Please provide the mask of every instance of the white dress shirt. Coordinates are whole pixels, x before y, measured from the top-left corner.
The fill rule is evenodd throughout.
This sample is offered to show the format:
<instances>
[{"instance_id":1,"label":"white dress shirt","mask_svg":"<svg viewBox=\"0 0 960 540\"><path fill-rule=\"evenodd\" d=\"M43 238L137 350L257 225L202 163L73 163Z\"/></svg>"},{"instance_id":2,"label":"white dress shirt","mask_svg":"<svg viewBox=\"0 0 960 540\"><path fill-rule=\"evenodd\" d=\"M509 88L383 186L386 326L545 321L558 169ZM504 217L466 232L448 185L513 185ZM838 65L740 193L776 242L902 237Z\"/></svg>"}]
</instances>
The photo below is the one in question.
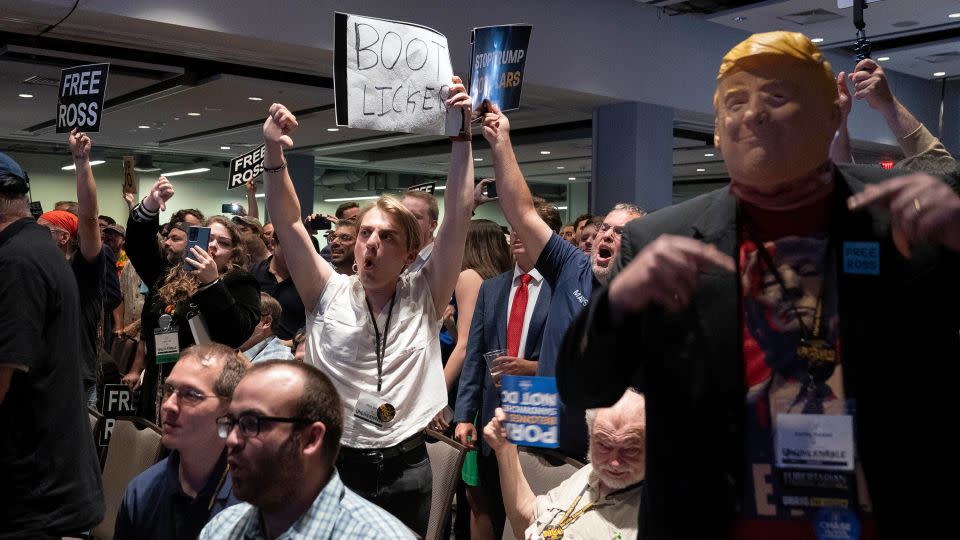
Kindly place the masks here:
<instances>
[{"instance_id":1,"label":"white dress shirt","mask_svg":"<svg viewBox=\"0 0 960 540\"><path fill-rule=\"evenodd\" d=\"M527 285L528 291L528 298L525 311L520 341L517 356L524 359L526 348L525 349L529 326L543 280L543 276L535 268L528 272L532 278ZM512 312L514 299L521 282L520 278L524 273L522 269L517 265L515 265L513 279L508 300L507 323L509 329L510 314Z\"/></svg>"},{"instance_id":2,"label":"white dress shirt","mask_svg":"<svg viewBox=\"0 0 960 540\"><path fill-rule=\"evenodd\" d=\"M422 270L431 255L435 244L432 240L429 244L419 251L417 258L409 265L404 269L404 273L408 274Z\"/></svg>"},{"instance_id":3,"label":"white dress shirt","mask_svg":"<svg viewBox=\"0 0 960 540\"><path fill-rule=\"evenodd\" d=\"M400 275L393 307L389 302L376 318L382 336L388 309L393 311L387 334L385 355L382 368L382 392L377 391L377 357L375 351L375 332L370 318L363 288L357 277L335 274L329 279L317 305L307 317L306 362L317 367L330 377L344 403L344 427L342 445L353 448L383 448L395 445L423 430L434 416L447 405L447 396L442 367L438 335L442 321L437 317L429 283L421 271ZM354 415L361 392L396 407L396 418L380 427Z\"/></svg>"}]
</instances>

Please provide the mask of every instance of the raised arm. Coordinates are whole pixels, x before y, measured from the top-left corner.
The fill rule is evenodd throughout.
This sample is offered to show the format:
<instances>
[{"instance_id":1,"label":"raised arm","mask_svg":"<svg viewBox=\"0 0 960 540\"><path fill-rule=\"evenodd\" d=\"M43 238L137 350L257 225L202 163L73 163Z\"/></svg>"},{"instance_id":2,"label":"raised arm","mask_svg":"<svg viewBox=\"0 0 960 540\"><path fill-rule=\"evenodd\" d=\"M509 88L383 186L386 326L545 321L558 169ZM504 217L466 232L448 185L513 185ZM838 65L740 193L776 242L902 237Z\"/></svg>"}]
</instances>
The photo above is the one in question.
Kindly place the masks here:
<instances>
[{"instance_id":1,"label":"raised arm","mask_svg":"<svg viewBox=\"0 0 960 540\"><path fill-rule=\"evenodd\" d=\"M535 519L536 497L524 476L520 463L517 447L507 439L505 424L505 413L501 408L497 408L493 419L483 428L483 435L488 445L496 452L499 474L504 506L508 520L516 538L524 538L524 532Z\"/></svg>"},{"instance_id":2,"label":"raised arm","mask_svg":"<svg viewBox=\"0 0 960 540\"><path fill-rule=\"evenodd\" d=\"M78 232L80 253L86 261L92 262L99 256L102 246L102 241L98 223L99 212L96 191L96 186L89 160L90 151L92 147L92 141L86 134L74 128L69 135L69 143L76 171L78 211Z\"/></svg>"},{"instance_id":3,"label":"raised arm","mask_svg":"<svg viewBox=\"0 0 960 540\"><path fill-rule=\"evenodd\" d=\"M245 188L247 196L248 207L247 214L248 216L259 220L259 211L258 204L256 200L257 184L256 179L253 179L245 184Z\"/></svg>"},{"instance_id":4,"label":"raised arm","mask_svg":"<svg viewBox=\"0 0 960 540\"><path fill-rule=\"evenodd\" d=\"M536 212L532 195L519 167L512 146L509 121L496 105L490 104L483 121L483 134L491 146L493 156L498 195L502 211L510 224L520 237L529 256L536 261L552 235L552 231Z\"/></svg>"},{"instance_id":5,"label":"raised arm","mask_svg":"<svg viewBox=\"0 0 960 540\"><path fill-rule=\"evenodd\" d=\"M286 167L283 148L292 147L293 142L290 136L298 127L296 117L283 105L275 103L271 106L263 127L265 147L264 171L267 210L283 248L288 269L305 308L312 312L316 306L327 282L333 274L333 268L317 254L312 245L309 234L300 218L301 209L293 184Z\"/></svg>"},{"instance_id":6,"label":"raised arm","mask_svg":"<svg viewBox=\"0 0 960 540\"><path fill-rule=\"evenodd\" d=\"M158 216L160 211L165 209L166 202L172 198L175 192L173 187L166 177L161 176L152 187L148 195L143 198L141 202L132 208L127 223L127 231L125 249L130 261L143 281L152 287L160 277L165 266L165 261L156 237L159 226Z\"/></svg>"},{"instance_id":7,"label":"raised arm","mask_svg":"<svg viewBox=\"0 0 960 540\"><path fill-rule=\"evenodd\" d=\"M459 77L454 77L446 105L451 114L456 114L456 108L464 112L464 128L461 136L453 138L451 155L444 199L445 208L443 221L435 241L433 252L423 271L430 285L437 318L441 318L453 292L460 273L465 244L473 207L474 196L472 147L470 139L470 120L471 100Z\"/></svg>"}]
</instances>

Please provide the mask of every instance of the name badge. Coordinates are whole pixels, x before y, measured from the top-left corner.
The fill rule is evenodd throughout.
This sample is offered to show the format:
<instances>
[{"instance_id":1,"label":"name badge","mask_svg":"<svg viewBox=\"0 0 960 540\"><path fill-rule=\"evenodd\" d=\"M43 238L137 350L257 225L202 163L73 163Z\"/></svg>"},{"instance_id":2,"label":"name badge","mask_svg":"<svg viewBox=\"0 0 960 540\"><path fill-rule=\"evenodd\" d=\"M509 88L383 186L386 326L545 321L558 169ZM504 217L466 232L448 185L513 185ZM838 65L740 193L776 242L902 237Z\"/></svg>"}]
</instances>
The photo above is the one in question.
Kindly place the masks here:
<instances>
[{"instance_id":1,"label":"name badge","mask_svg":"<svg viewBox=\"0 0 960 540\"><path fill-rule=\"evenodd\" d=\"M806 469L836 471L854 471L854 461L853 417L848 415L792 414L778 414L775 435L776 467L784 469Z\"/></svg>"},{"instance_id":2,"label":"name badge","mask_svg":"<svg viewBox=\"0 0 960 540\"><path fill-rule=\"evenodd\" d=\"M843 242L843 269L844 273L851 274L880 276L880 249L879 242Z\"/></svg>"},{"instance_id":3,"label":"name badge","mask_svg":"<svg viewBox=\"0 0 960 540\"><path fill-rule=\"evenodd\" d=\"M179 339L177 326L169 326L165 328L159 328L154 330L156 363L161 364L172 363L177 361L179 357Z\"/></svg>"},{"instance_id":4,"label":"name badge","mask_svg":"<svg viewBox=\"0 0 960 540\"><path fill-rule=\"evenodd\" d=\"M396 417L396 408L382 399L367 393L361 392L358 397L356 407L354 413L354 417L381 428L391 424Z\"/></svg>"}]
</instances>

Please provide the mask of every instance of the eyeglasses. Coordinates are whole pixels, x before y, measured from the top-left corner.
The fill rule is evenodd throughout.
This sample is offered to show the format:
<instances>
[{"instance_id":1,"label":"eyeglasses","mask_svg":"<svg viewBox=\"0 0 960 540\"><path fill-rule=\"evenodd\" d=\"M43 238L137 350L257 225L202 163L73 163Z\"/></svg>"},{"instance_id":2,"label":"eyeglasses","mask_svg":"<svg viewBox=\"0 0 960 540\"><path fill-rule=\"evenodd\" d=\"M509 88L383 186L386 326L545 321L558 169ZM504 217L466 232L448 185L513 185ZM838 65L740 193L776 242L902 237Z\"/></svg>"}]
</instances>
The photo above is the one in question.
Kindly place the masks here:
<instances>
[{"instance_id":1,"label":"eyeglasses","mask_svg":"<svg viewBox=\"0 0 960 540\"><path fill-rule=\"evenodd\" d=\"M208 398L220 397L213 395L205 395L195 389L191 388L175 387L169 384L164 384L162 388L163 396L163 400L166 401L169 397L175 393L180 401L185 404L194 405L198 404Z\"/></svg>"},{"instance_id":2,"label":"eyeglasses","mask_svg":"<svg viewBox=\"0 0 960 540\"><path fill-rule=\"evenodd\" d=\"M342 234L332 234L327 236L328 241L338 240L343 243L348 243L356 239L352 235L340 233Z\"/></svg>"},{"instance_id":3,"label":"eyeglasses","mask_svg":"<svg viewBox=\"0 0 960 540\"><path fill-rule=\"evenodd\" d=\"M239 426L239 432L242 437L247 438L256 436L260 433L263 422L274 423L287 423L307 425L315 421L306 418L298 417L277 417L261 416L254 413L244 413L236 417L229 415L220 416L216 419L218 434L220 438L226 439L233 430L234 426Z\"/></svg>"},{"instance_id":4,"label":"eyeglasses","mask_svg":"<svg viewBox=\"0 0 960 540\"><path fill-rule=\"evenodd\" d=\"M614 234L618 237L621 237L623 232L623 226L611 226L606 223L602 223L599 228L599 233L603 234L612 229Z\"/></svg>"}]
</instances>

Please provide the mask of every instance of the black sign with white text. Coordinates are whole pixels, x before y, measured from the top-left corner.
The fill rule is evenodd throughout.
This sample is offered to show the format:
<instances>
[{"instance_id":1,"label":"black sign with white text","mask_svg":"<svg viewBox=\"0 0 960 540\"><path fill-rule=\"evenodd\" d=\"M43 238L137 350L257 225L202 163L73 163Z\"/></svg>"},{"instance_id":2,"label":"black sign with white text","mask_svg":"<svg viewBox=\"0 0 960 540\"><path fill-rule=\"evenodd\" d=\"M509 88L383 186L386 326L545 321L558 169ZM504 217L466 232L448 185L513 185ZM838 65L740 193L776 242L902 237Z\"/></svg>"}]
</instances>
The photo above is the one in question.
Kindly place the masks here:
<instances>
[{"instance_id":1,"label":"black sign with white text","mask_svg":"<svg viewBox=\"0 0 960 540\"><path fill-rule=\"evenodd\" d=\"M99 132L101 123L108 74L110 64L91 64L62 70L59 88L56 118L56 133L68 133L74 128L87 132Z\"/></svg>"},{"instance_id":2,"label":"black sign with white text","mask_svg":"<svg viewBox=\"0 0 960 540\"><path fill-rule=\"evenodd\" d=\"M436 184L435 182L429 182L410 186L406 191L419 191L427 193L433 195L435 190Z\"/></svg>"},{"instance_id":3,"label":"black sign with white text","mask_svg":"<svg viewBox=\"0 0 960 540\"><path fill-rule=\"evenodd\" d=\"M263 173L263 164L265 152L265 146L261 144L258 148L232 159L229 165L229 170L228 189L233 189L244 185L248 182L259 176Z\"/></svg>"},{"instance_id":4,"label":"black sign with white text","mask_svg":"<svg viewBox=\"0 0 960 540\"><path fill-rule=\"evenodd\" d=\"M135 414L135 406L132 393L126 385L122 384L108 384L103 387L102 403L101 410L104 417L104 424L102 429L98 435L98 442L100 446L108 446L113 427L117 418L124 416L130 416Z\"/></svg>"}]
</instances>

